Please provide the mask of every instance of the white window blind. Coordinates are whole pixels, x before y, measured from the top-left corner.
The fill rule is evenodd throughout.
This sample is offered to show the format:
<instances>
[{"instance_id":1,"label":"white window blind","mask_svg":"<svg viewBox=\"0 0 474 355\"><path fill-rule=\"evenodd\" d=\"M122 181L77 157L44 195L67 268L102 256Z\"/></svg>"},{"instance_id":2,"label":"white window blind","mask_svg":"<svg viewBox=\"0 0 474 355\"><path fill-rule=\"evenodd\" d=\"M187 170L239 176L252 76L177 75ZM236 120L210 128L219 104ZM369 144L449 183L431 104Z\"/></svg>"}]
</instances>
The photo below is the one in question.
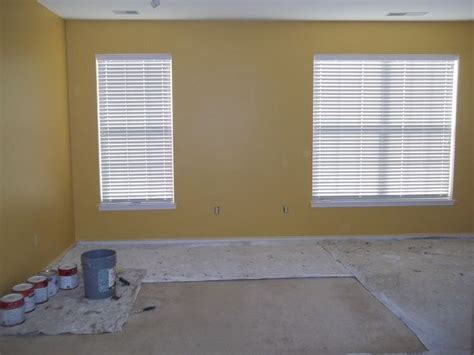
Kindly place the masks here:
<instances>
[{"instance_id":1,"label":"white window blind","mask_svg":"<svg viewBox=\"0 0 474 355\"><path fill-rule=\"evenodd\" d=\"M174 204L172 89L172 64L170 55L96 55L97 79L100 170L101 202L100 210L118 209L140 209L173 208Z\"/></svg>"},{"instance_id":2,"label":"white window blind","mask_svg":"<svg viewBox=\"0 0 474 355\"><path fill-rule=\"evenodd\" d=\"M312 194L314 207L338 206L452 204L452 195L457 76L458 56L441 55L437 56L409 55L405 56L315 55L313 71L313 153Z\"/></svg>"}]
</instances>

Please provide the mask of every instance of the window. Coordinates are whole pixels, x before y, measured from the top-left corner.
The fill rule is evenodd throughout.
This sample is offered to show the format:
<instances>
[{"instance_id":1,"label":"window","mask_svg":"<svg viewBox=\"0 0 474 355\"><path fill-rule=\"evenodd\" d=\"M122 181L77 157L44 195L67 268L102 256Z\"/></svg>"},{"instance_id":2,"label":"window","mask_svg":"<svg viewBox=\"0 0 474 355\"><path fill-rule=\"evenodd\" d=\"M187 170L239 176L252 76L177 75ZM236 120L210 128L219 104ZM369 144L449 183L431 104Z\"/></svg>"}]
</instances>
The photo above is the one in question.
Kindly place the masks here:
<instances>
[{"instance_id":1,"label":"window","mask_svg":"<svg viewBox=\"0 0 474 355\"><path fill-rule=\"evenodd\" d=\"M174 208L173 130L172 107L172 64L170 55L96 55L97 76L99 143L101 201L100 210L152 209Z\"/></svg>"},{"instance_id":2,"label":"window","mask_svg":"<svg viewBox=\"0 0 474 355\"><path fill-rule=\"evenodd\" d=\"M452 197L457 77L457 56L431 56L414 55L402 56L316 55L314 59L313 84L313 136L312 207L453 204Z\"/></svg>"}]
</instances>

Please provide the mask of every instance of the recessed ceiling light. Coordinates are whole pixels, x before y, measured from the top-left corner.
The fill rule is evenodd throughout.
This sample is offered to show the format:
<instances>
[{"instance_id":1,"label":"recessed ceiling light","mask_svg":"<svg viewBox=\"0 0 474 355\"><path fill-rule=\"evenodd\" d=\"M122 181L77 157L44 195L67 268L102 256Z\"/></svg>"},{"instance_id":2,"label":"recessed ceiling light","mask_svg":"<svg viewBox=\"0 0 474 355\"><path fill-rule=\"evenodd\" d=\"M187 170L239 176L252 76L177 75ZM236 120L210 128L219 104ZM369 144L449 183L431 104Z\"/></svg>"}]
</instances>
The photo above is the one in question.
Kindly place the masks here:
<instances>
[{"instance_id":1,"label":"recessed ceiling light","mask_svg":"<svg viewBox=\"0 0 474 355\"><path fill-rule=\"evenodd\" d=\"M136 10L113 10L113 13L117 15L137 15L140 13Z\"/></svg>"}]
</instances>

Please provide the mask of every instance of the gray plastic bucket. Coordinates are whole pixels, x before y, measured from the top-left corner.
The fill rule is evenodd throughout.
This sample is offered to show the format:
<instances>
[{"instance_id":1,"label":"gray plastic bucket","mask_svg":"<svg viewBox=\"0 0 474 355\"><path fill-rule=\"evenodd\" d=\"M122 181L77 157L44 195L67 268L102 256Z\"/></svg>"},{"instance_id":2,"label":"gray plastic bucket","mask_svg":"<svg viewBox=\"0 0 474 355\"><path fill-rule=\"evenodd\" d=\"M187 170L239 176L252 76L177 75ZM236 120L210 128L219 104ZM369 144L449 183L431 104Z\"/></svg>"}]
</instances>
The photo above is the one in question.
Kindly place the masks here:
<instances>
[{"instance_id":1,"label":"gray plastic bucket","mask_svg":"<svg viewBox=\"0 0 474 355\"><path fill-rule=\"evenodd\" d=\"M116 253L114 250L106 249L98 249L82 253L81 257L81 261L83 272L85 291L85 297L89 299L103 299L115 295L115 277Z\"/></svg>"}]
</instances>

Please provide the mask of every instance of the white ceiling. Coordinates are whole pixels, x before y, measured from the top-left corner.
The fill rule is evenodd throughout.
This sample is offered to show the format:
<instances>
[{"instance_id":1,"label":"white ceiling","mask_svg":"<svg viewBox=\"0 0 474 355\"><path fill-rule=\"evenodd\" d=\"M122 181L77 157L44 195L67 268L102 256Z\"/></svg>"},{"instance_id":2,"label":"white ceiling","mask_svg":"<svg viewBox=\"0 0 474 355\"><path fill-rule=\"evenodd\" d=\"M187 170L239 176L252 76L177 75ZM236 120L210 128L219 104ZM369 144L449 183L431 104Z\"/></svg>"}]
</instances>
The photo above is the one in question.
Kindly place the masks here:
<instances>
[{"instance_id":1,"label":"white ceiling","mask_svg":"<svg viewBox=\"0 0 474 355\"><path fill-rule=\"evenodd\" d=\"M264 20L346 20L393 21L474 20L474 0L160 0L161 4L156 8L152 8L149 0L39 0L37 1L61 17L68 19L93 19L168 20L172 19L187 20L221 19ZM389 17L385 15L391 12L428 12L423 16L417 16ZM137 10L139 15L120 15L114 14L114 10Z\"/></svg>"}]
</instances>

